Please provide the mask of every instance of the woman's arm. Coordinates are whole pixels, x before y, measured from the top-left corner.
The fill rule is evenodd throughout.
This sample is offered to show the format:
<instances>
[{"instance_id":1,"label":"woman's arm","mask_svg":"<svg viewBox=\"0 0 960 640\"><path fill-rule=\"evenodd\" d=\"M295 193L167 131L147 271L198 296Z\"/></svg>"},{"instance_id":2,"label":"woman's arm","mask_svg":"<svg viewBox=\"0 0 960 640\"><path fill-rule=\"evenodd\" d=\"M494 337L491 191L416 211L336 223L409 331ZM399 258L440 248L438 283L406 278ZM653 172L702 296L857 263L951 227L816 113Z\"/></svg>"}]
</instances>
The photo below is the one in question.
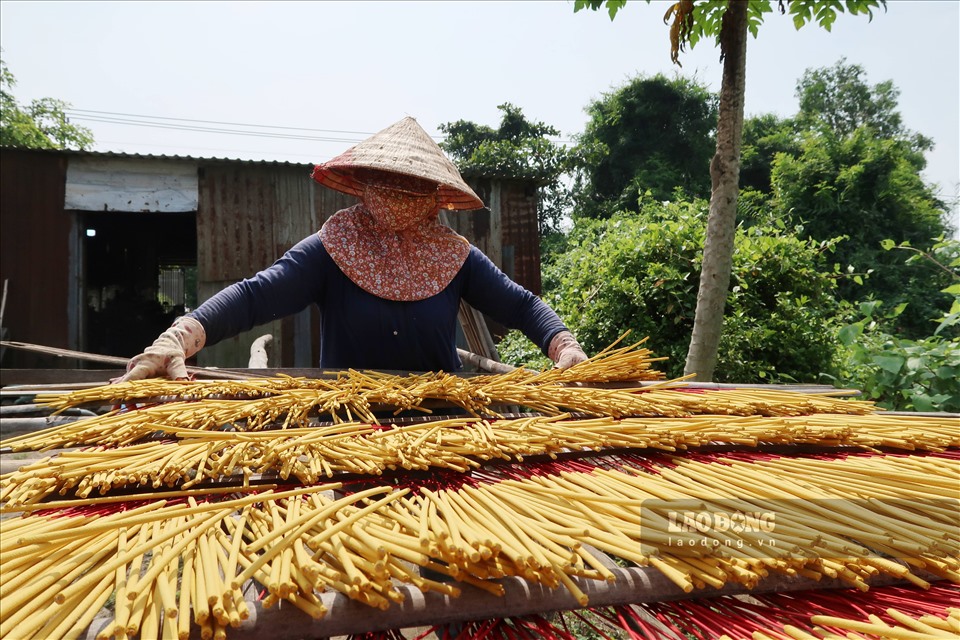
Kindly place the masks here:
<instances>
[{"instance_id":1,"label":"woman's arm","mask_svg":"<svg viewBox=\"0 0 960 640\"><path fill-rule=\"evenodd\" d=\"M569 366L587 358L575 356L575 351L582 355L582 350L555 311L534 294L512 280L496 267L494 263L475 247L471 247L471 252L464 266L467 271L462 296L470 305L507 327L520 330L547 355L560 365L563 355L562 366Z\"/></svg>"}]
</instances>

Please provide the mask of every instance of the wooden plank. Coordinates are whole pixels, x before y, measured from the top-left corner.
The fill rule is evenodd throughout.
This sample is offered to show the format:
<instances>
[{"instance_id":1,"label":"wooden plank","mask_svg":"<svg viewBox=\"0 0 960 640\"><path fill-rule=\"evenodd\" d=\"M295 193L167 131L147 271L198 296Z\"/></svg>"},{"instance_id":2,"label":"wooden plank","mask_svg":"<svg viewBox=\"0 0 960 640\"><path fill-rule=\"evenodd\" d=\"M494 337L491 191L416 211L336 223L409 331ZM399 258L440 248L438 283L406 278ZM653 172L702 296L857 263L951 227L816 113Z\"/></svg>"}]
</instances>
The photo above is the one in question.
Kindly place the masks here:
<instances>
[{"instance_id":1,"label":"wooden plank","mask_svg":"<svg viewBox=\"0 0 960 640\"><path fill-rule=\"evenodd\" d=\"M833 393L860 394L857 389L840 389L827 385L783 384L755 384L678 382L666 381L625 381L605 383L577 383L577 386L587 386L597 388L611 388L640 389L654 387L662 387L710 390L763 389L818 394ZM60 383L68 385L98 381L101 377L97 370L71 369L5 369L0 369L0 386L23 384L31 385ZM334 377L338 371L306 367L291 367L252 369L248 367L230 367L226 368L206 367L194 367L187 369L206 378L239 379L255 377L275 377L280 375L311 378ZM510 365L489 362L489 366L500 365L492 369L485 365L483 360L477 360L478 355L464 350L458 350L459 355L486 370L504 373L514 369ZM82 358L86 353L65 350L54 350L66 356ZM97 356L116 364L126 364L126 359L109 356ZM413 372L384 369L383 373L403 376ZM103 375L122 373L122 370L102 370ZM455 375L469 376L476 375L470 372L460 372Z\"/></svg>"},{"instance_id":2,"label":"wooden plank","mask_svg":"<svg viewBox=\"0 0 960 640\"><path fill-rule=\"evenodd\" d=\"M110 379L123 375L125 372L125 368L99 369L15 369L5 368L0 370L0 387L4 387L20 385L39 386L47 385L53 390L60 388L75 388L77 383L95 383L89 386L94 386L109 383Z\"/></svg>"},{"instance_id":3,"label":"wooden plank","mask_svg":"<svg viewBox=\"0 0 960 640\"><path fill-rule=\"evenodd\" d=\"M31 392L58 391L94 387L109 383L110 379L124 373L125 369L15 369L5 368L0 370L0 394L13 395ZM339 371L310 368L270 368L266 369L252 368L212 368L189 368L198 370L204 379L244 379L268 377L276 377L280 375L308 378L328 378L335 377ZM384 371L396 375L405 375L409 372L397 371Z\"/></svg>"},{"instance_id":4,"label":"wooden plank","mask_svg":"<svg viewBox=\"0 0 960 640\"><path fill-rule=\"evenodd\" d=\"M49 428L69 424L81 418L77 416L50 416L46 417L8 418L0 418L0 447L5 439L37 432ZM0 454L6 451L0 450Z\"/></svg>"},{"instance_id":5,"label":"wooden plank","mask_svg":"<svg viewBox=\"0 0 960 640\"><path fill-rule=\"evenodd\" d=\"M660 388L680 388L696 390L739 390L748 389L784 391L809 394L840 393L848 394L852 396L859 395L861 391L854 389L842 389L833 387L829 385L801 384L720 383L711 382L675 381L665 380L663 381L630 381L599 383L574 383L574 386L584 386L598 388L621 388L625 389Z\"/></svg>"}]
</instances>

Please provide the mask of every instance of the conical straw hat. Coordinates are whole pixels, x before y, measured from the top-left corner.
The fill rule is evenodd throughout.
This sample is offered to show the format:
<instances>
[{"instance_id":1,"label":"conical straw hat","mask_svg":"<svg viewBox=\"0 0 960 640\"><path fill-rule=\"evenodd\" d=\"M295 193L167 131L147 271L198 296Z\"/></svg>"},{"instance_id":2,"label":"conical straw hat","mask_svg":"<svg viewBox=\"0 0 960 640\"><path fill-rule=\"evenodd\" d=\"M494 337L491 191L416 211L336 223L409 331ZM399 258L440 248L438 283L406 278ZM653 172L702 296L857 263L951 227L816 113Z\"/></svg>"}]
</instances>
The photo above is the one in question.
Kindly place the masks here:
<instances>
[{"instance_id":1,"label":"conical straw hat","mask_svg":"<svg viewBox=\"0 0 960 640\"><path fill-rule=\"evenodd\" d=\"M448 209L468 210L485 208L483 202L465 182L456 167L446 156L440 147L412 117L406 117L398 122L366 139L328 162L317 165L312 174L314 179L325 186L347 194L362 197L364 186L371 181L370 170L379 171L429 180L439 184L440 207Z\"/></svg>"}]
</instances>

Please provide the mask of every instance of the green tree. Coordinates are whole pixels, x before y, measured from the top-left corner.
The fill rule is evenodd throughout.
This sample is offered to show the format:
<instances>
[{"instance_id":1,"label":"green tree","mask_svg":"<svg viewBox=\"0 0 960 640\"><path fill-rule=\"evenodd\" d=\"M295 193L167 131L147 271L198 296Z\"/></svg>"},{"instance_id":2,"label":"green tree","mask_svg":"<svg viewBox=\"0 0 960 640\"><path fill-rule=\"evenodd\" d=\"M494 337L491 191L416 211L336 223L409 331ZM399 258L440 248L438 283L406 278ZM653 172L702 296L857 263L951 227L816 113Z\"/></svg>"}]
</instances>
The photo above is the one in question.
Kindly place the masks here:
<instances>
[{"instance_id":1,"label":"green tree","mask_svg":"<svg viewBox=\"0 0 960 640\"><path fill-rule=\"evenodd\" d=\"M796 120L802 128L798 153L778 156L771 173L774 190L772 205L811 238L822 239L844 236L846 240L838 245L834 258L840 264L871 275L859 286L849 281L840 287L839 294L851 302L867 299L881 300L890 305L909 304L889 330L913 338L929 335L929 319L943 302L942 275L928 266L925 271L909 267L882 247L883 241L906 242L925 251L945 232L945 205L936 198L932 188L924 183L921 173L925 165L924 153L932 146L928 138L904 129L897 108L897 91L889 81L871 87L865 82L863 68L840 61L831 68L807 71L797 85L801 108Z\"/></svg>"},{"instance_id":2,"label":"green tree","mask_svg":"<svg viewBox=\"0 0 960 640\"><path fill-rule=\"evenodd\" d=\"M784 153L791 155L799 155L800 145L794 120L782 118L774 114L762 114L744 119L739 186L741 191L750 190L769 196L772 191L771 178L773 164L777 154Z\"/></svg>"},{"instance_id":3,"label":"green tree","mask_svg":"<svg viewBox=\"0 0 960 640\"><path fill-rule=\"evenodd\" d=\"M65 112L69 106L66 102L51 98L34 99L29 105L21 106L12 93L17 81L2 59L0 60L0 145L7 146L32 148L65 149L71 148L85 149L92 145L94 140L92 132L87 128L70 123Z\"/></svg>"},{"instance_id":4,"label":"green tree","mask_svg":"<svg viewBox=\"0 0 960 640\"><path fill-rule=\"evenodd\" d=\"M904 139L909 137L919 150L928 150L931 145L931 140L910 133L904 129L898 107L899 90L888 80L871 87L866 80L866 73L862 66L848 63L842 58L831 67L807 70L798 82L796 92L799 102L798 124L803 129L826 132L840 138L849 137L860 127L869 126L879 138Z\"/></svg>"},{"instance_id":5,"label":"green tree","mask_svg":"<svg viewBox=\"0 0 960 640\"><path fill-rule=\"evenodd\" d=\"M463 173L474 173L489 177L534 179L539 185L538 221L541 236L557 231L562 220L569 210L570 198L568 190L561 179L571 166L572 153L562 145L549 139L560 135L559 130L546 124L527 120L520 108L508 102L497 106L502 113L501 123L497 129L463 120L442 124L438 127L447 137L440 145L452 158Z\"/></svg>"},{"instance_id":6,"label":"green tree","mask_svg":"<svg viewBox=\"0 0 960 640\"><path fill-rule=\"evenodd\" d=\"M768 195L772 193L771 179L774 160L780 152L795 157L801 155L804 137L822 135L838 139L849 138L860 127L869 126L877 138L901 140L914 154L921 170L924 162L922 154L932 148L932 141L924 136L907 130L903 127L897 101L899 91L890 80L871 87L866 83L866 74L862 66L849 64L842 59L831 67L807 70L797 82L796 93L800 109L794 117L782 118L774 114L766 114L745 118L741 156L740 190L750 189Z\"/></svg>"},{"instance_id":7,"label":"green tree","mask_svg":"<svg viewBox=\"0 0 960 640\"><path fill-rule=\"evenodd\" d=\"M666 20L673 19L671 30L671 57L679 63L679 53L687 45L693 47L703 37L712 37L719 48L723 67L720 94L716 152L710 166L712 194L704 246L696 313L685 368L703 382L712 380L716 366L733 258L744 109L747 32L757 34L766 14L773 11L771 0L743 2L681 0L669 7ZM788 0L779 3L781 12L790 14L797 30L812 21L829 30L839 13L866 14L872 17L872 10L885 4L885 0ZM574 12L586 8L596 10L605 5L612 20L626 4L626 0L575 0Z\"/></svg>"},{"instance_id":8,"label":"green tree","mask_svg":"<svg viewBox=\"0 0 960 640\"><path fill-rule=\"evenodd\" d=\"M671 79L659 74L652 77L638 77L590 104L586 110L589 116L584 132L579 138L578 150L584 161L574 190L577 216L608 217L616 211L638 211L640 198L647 194L657 200L670 199L678 187L688 197L708 197L710 188L708 167L715 145L713 136L717 115L716 96L696 81L680 77Z\"/></svg>"},{"instance_id":9,"label":"green tree","mask_svg":"<svg viewBox=\"0 0 960 640\"><path fill-rule=\"evenodd\" d=\"M744 122L737 208L737 219L741 224L750 225L766 223L787 219L781 212L772 206L772 171L774 162L779 154L798 155L800 148L800 142L794 119L785 119L773 114L763 114L746 118Z\"/></svg>"}]
</instances>

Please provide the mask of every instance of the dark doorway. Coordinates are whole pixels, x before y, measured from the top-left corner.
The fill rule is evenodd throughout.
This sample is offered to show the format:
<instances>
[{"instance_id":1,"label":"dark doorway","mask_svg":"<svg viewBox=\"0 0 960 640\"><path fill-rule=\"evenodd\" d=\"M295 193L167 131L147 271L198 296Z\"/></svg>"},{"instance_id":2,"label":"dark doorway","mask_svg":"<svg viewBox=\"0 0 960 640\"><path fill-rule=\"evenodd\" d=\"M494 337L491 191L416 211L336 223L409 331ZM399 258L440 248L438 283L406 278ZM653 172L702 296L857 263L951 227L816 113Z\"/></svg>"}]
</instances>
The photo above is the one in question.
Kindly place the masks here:
<instances>
[{"instance_id":1,"label":"dark doorway","mask_svg":"<svg viewBox=\"0 0 960 640\"><path fill-rule=\"evenodd\" d=\"M99 354L128 357L141 353L175 318L196 306L197 233L195 213L155 213L83 212L80 231L84 260L83 278L84 350Z\"/></svg>"}]
</instances>

